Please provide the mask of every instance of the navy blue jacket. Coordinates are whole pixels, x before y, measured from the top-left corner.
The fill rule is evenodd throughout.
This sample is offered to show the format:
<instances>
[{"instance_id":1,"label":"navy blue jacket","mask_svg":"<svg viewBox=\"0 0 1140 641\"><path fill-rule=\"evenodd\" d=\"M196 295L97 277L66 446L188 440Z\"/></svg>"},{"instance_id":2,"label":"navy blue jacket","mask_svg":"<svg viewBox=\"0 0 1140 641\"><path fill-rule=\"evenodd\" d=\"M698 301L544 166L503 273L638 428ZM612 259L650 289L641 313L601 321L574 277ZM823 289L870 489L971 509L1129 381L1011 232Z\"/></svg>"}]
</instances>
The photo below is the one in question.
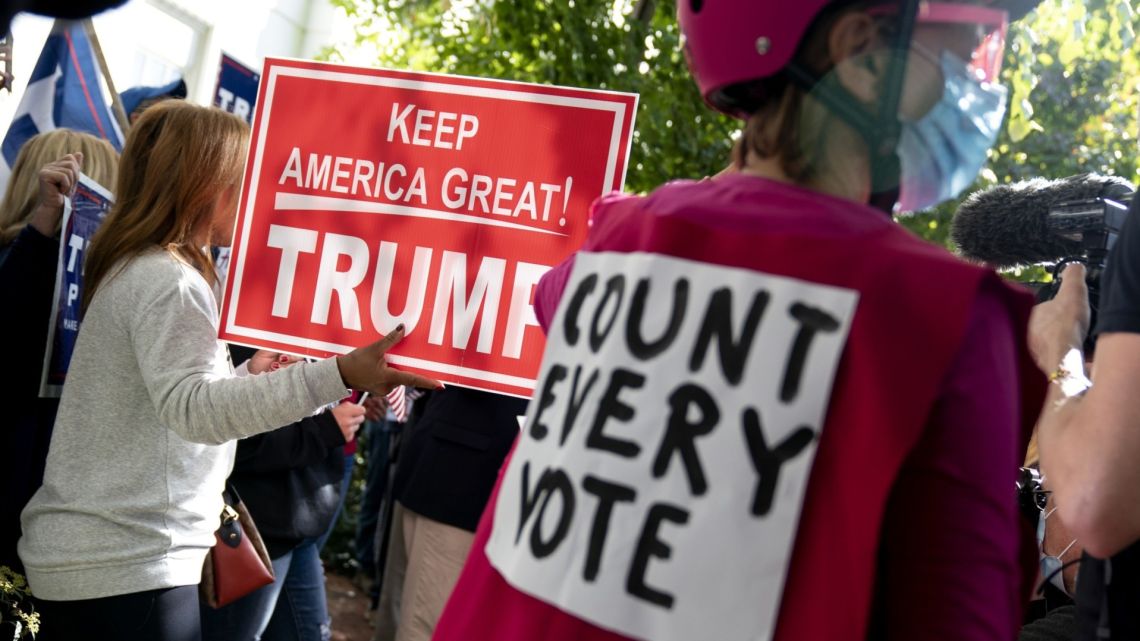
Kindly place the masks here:
<instances>
[{"instance_id":1,"label":"navy blue jacket","mask_svg":"<svg viewBox=\"0 0 1140 641\"><path fill-rule=\"evenodd\" d=\"M393 489L395 498L407 509L430 519L473 532L495 485L499 471L519 432L517 417L526 412L527 400L452 386L432 393L421 417L414 425L398 464Z\"/></svg>"},{"instance_id":2,"label":"navy blue jacket","mask_svg":"<svg viewBox=\"0 0 1140 641\"><path fill-rule=\"evenodd\" d=\"M344 438L332 413L327 411L273 431L238 441L234 466L229 479L249 511L271 557L277 558L306 539L318 537L327 530L340 502L340 489L344 471ZM234 363L243 362L253 351L233 346Z\"/></svg>"}]
</instances>

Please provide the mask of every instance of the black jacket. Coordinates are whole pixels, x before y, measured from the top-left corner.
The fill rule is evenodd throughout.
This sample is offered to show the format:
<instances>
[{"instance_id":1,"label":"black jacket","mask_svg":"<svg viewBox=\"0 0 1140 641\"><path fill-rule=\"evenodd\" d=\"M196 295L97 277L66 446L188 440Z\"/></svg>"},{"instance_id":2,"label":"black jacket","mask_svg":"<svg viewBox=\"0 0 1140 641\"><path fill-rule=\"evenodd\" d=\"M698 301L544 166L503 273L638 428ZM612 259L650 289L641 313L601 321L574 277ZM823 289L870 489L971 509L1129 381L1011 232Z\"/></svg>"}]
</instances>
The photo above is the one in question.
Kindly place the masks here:
<instances>
[{"instance_id":1,"label":"black jacket","mask_svg":"<svg viewBox=\"0 0 1140 641\"><path fill-rule=\"evenodd\" d=\"M432 393L404 448L396 473L393 491L398 501L408 509L430 519L473 532L490 497L500 468L519 432L517 417L526 412L527 400L456 387L449 387Z\"/></svg>"},{"instance_id":2,"label":"black jacket","mask_svg":"<svg viewBox=\"0 0 1140 641\"><path fill-rule=\"evenodd\" d=\"M16 544L21 534L19 517L22 509L41 485L53 426L59 402L56 398L38 398L52 303L55 291L56 266L60 247L59 239L46 237L28 225L11 244L0 248L0 335L6 337L6 368L11 374L0 388L0 402L7 412L0 431L0 539L0 564L23 570L16 553Z\"/></svg>"},{"instance_id":3,"label":"black jacket","mask_svg":"<svg viewBox=\"0 0 1140 641\"><path fill-rule=\"evenodd\" d=\"M340 501L340 488L344 470L344 438L332 413L327 411L276 430L239 441L233 470L229 479L249 511L271 557L276 558L294 548L303 540L320 536L328 529ZM233 348L236 363L242 361L239 348Z\"/></svg>"}]
</instances>

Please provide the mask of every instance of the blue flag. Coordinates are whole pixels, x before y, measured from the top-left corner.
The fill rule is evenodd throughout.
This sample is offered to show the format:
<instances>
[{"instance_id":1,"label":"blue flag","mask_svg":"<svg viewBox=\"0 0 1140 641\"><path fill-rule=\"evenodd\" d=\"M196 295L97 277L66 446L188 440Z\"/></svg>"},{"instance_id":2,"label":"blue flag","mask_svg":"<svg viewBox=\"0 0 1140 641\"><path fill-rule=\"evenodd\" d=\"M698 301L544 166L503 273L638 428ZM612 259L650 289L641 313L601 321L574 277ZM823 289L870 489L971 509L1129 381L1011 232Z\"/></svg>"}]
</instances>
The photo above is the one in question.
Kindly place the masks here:
<instances>
[{"instance_id":1,"label":"blue flag","mask_svg":"<svg viewBox=\"0 0 1140 641\"><path fill-rule=\"evenodd\" d=\"M104 97L99 67L82 22L56 21L29 80L27 87L0 148L0 196L6 188L11 169L23 144L34 135L58 128L68 128L88 133L107 140L118 150L122 149L123 135Z\"/></svg>"}]
</instances>

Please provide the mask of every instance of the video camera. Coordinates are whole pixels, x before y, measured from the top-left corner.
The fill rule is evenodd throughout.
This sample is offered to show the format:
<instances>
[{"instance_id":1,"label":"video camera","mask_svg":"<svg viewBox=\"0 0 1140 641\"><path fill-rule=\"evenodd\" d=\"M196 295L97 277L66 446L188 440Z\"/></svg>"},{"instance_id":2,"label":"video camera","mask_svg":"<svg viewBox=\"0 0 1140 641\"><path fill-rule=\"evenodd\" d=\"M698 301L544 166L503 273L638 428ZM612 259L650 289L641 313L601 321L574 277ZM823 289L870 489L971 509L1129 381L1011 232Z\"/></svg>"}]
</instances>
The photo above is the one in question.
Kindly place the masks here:
<instances>
[{"instance_id":1,"label":"video camera","mask_svg":"<svg viewBox=\"0 0 1140 641\"><path fill-rule=\"evenodd\" d=\"M1102 275L1107 265L1107 261L1127 217L1135 192L1124 188L1112 197L1099 197L1080 201L1061 203L1050 208L1046 218L1046 224L1049 230L1058 237L1073 242L1079 249L1071 254L1058 257L1051 269L1053 279L1049 282L1031 282L1026 284L1034 291L1038 303L1053 299L1060 286L1060 274L1068 264L1078 262L1086 265L1086 283L1088 288L1091 317L1090 327L1095 327L1099 306ZM1091 358L1095 345L1095 339L1091 332L1085 341L1084 353Z\"/></svg>"}]
</instances>

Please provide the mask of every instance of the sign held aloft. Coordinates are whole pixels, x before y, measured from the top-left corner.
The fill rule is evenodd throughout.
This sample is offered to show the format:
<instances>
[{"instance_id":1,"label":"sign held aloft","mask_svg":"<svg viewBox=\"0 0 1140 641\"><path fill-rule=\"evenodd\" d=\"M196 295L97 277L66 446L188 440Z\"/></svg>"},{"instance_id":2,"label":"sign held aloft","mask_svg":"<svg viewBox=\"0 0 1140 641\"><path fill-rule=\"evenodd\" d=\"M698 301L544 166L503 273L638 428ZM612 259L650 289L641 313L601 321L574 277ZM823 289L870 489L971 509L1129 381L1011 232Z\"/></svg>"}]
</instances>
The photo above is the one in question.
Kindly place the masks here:
<instances>
[{"instance_id":1,"label":"sign held aloft","mask_svg":"<svg viewBox=\"0 0 1140 641\"><path fill-rule=\"evenodd\" d=\"M315 356L345 353L405 323L407 336L388 358L392 364L455 384L501 393L530 396L545 344L533 311L534 288L541 276L583 243L591 201L623 185L637 99L635 95L471 78L340 66L315 62L269 59L263 69L219 335L227 341Z\"/></svg>"},{"instance_id":2,"label":"sign held aloft","mask_svg":"<svg viewBox=\"0 0 1140 641\"><path fill-rule=\"evenodd\" d=\"M244 65L223 52L214 94L214 105L225 111L233 113L251 124L253 114L252 109L256 101L260 75L254 70Z\"/></svg>"},{"instance_id":3,"label":"sign held aloft","mask_svg":"<svg viewBox=\"0 0 1140 641\"><path fill-rule=\"evenodd\" d=\"M49 319L49 328L41 380L40 396L44 398L58 398L61 394L80 327L85 253L93 237L111 208L113 201L111 193L86 175L80 174L75 191L65 202L61 226L60 250L57 261L56 290Z\"/></svg>"}]
</instances>

